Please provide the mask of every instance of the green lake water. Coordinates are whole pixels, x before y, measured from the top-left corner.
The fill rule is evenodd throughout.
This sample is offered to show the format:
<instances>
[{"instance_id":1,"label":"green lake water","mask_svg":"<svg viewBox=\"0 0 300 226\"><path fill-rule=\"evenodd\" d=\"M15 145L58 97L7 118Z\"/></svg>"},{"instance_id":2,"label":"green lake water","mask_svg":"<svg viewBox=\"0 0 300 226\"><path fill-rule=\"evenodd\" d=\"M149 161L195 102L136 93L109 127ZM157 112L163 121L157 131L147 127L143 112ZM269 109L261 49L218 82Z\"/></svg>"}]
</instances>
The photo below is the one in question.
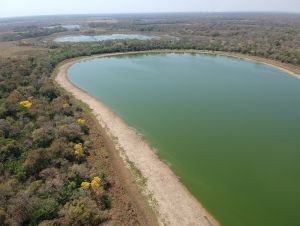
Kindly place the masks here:
<instances>
[{"instance_id":1,"label":"green lake water","mask_svg":"<svg viewBox=\"0 0 300 226\"><path fill-rule=\"evenodd\" d=\"M224 226L300 226L300 80L270 66L228 57L196 54L182 54L168 53L166 54L136 54L124 56L101 58L76 64L69 69L69 77L71 81L105 103L118 114L131 126L137 129L158 150L160 158L168 162L184 184L190 191L212 214Z\"/></svg>"}]
</instances>

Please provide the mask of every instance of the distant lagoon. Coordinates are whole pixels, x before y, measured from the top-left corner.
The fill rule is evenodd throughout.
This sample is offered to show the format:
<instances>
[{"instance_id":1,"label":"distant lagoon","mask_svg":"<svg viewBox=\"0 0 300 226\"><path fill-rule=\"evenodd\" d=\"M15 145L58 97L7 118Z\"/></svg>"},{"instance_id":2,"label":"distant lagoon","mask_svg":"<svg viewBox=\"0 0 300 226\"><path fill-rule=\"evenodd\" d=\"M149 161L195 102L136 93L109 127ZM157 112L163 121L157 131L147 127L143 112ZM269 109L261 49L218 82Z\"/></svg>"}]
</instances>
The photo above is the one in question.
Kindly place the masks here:
<instances>
[{"instance_id":1,"label":"distant lagoon","mask_svg":"<svg viewBox=\"0 0 300 226\"><path fill-rule=\"evenodd\" d=\"M43 27L47 29L52 29L60 27L70 30L80 29L81 26L79 25L55 25L53 26Z\"/></svg>"},{"instance_id":2,"label":"distant lagoon","mask_svg":"<svg viewBox=\"0 0 300 226\"><path fill-rule=\"evenodd\" d=\"M135 34L112 34L110 35L90 35L92 36L86 35L72 35L59 37L54 40L56 42L95 42L111 40L134 40L134 39L138 40L142 40L146 41L147 40L157 39L160 37L155 36L151 36Z\"/></svg>"}]
</instances>

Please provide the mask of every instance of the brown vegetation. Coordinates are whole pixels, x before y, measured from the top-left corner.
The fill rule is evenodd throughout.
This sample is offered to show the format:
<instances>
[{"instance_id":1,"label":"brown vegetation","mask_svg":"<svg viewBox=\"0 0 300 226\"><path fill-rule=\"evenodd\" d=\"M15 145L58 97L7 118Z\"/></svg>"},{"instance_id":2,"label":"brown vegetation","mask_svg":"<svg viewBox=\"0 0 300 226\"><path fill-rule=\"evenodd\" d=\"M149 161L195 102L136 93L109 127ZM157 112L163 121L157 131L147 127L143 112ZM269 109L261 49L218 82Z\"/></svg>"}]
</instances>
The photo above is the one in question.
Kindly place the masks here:
<instances>
[{"instance_id":1,"label":"brown vegetation","mask_svg":"<svg viewBox=\"0 0 300 226\"><path fill-rule=\"evenodd\" d=\"M73 222L79 225L96 225L109 220L113 222L125 223L129 225L138 225L143 222L123 185L113 177L111 163L108 158L108 153L104 146L104 139L90 121L88 113L81 108L74 100L54 86L50 76L53 68L47 58L27 57L28 58L8 59L2 58L0 64L0 173L0 225L67 225ZM80 186L84 181L88 181L92 184L90 189L85 189Z\"/></svg>"}]
</instances>

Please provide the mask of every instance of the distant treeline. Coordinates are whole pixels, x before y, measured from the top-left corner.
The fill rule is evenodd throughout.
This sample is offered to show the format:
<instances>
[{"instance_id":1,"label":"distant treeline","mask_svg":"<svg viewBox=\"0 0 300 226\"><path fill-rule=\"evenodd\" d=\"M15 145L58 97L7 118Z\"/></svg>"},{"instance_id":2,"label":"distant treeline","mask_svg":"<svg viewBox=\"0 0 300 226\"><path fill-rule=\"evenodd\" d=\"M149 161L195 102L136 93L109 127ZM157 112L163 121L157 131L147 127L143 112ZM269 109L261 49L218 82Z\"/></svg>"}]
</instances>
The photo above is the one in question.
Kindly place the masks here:
<instances>
[{"instance_id":1,"label":"distant treeline","mask_svg":"<svg viewBox=\"0 0 300 226\"><path fill-rule=\"evenodd\" d=\"M300 14L274 14L252 13L235 13L195 14L165 14L133 15L113 16L108 20L99 16L100 21L97 22L97 17L92 17L95 22L88 23L83 32L86 34L94 34L106 32L113 33L143 33L166 37L176 37L180 41L174 41L177 48L190 48L208 50L214 50L234 52L254 55L272 59L296 65L300 65ZM66 29L59 27L50 29L40 28L37 26L29 26L27 28L4 37L1 40L18 40L44 36L64 31ZM163 40L161 45L165 44Z\"/></svg>"},{"instance_id":2,"label":"distant treeline","mask_svg":"<svg viewBox=\"0 0 300 226\"><path fill-rule=\"evenodd\" d=\"M46 36L57 33L67 31L67 29L59 26L58 27L48 28L42 28L35 26L28 26L28 27L20 29L21 28L16 29L14 33L2 36L1 39L1 41L16 41L24 39L40 37Z\"/></svg>"},{"instance_id":3,"label":"distant treeline","mask_svg":"<svg viewBox=\"0 0 300 226\"><path fill-rule=\"evenodd\" d=\"M209 13L195 14L162 14L127 16L113 18L119 22L111 23L90 23L89 26L93 28L100 28L111 32L116 31L145 32L157 35L168 35L178 37L181 41L176 44L181 47L209 50L214 50L227 51L255 55L297 65L300 65L300 14L294 14L232 13Z\"/></svg>"},{"instance_id":4,"label":"distant treeline","mask_svg":"<svg viewBox=\"0 0 300 226\"><path fill-rule=\"evenodd\" d=\"M50 48L55 48L59 47L61 50L60 57L64 56L65 57L81 55L89 55L108 52L140 51L160 49L193 49L197 50L220 51L238 53L253 55L275 60L296 65L300 65L300 53L295 49L288 51L278 52L270 51L254 50L252 46L238 46L240 47L227 46L220 43L212 41L208 43L204 43L182 39L178 41L163 40L159 40L143 42L133 40L113 42L114 41L108 41L100 43L77 43L75 46L71 44L50 44Z\"/></svg>"}]
</instances>

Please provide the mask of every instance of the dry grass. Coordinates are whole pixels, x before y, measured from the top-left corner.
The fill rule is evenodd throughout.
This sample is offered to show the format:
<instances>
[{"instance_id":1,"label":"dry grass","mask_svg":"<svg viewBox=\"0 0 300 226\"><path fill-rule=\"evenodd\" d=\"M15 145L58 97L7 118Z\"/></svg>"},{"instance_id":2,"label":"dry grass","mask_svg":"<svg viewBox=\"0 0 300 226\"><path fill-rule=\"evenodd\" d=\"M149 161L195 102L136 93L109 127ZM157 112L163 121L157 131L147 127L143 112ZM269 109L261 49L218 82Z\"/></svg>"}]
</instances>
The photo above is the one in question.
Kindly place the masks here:
<instances>
[{"instance_id":1,"label":"dry grass","mask_svg":"<svg viewBox=\"0 0 300 226\"><path fill-rule=\"evenodd\" d=\"M39 51L44 51L42 48L38 48L33 46L20 46L15 42L0 42L0 57L10 57L25 56L32 55L38 52Z\"/></svg>"}]
</instances>

